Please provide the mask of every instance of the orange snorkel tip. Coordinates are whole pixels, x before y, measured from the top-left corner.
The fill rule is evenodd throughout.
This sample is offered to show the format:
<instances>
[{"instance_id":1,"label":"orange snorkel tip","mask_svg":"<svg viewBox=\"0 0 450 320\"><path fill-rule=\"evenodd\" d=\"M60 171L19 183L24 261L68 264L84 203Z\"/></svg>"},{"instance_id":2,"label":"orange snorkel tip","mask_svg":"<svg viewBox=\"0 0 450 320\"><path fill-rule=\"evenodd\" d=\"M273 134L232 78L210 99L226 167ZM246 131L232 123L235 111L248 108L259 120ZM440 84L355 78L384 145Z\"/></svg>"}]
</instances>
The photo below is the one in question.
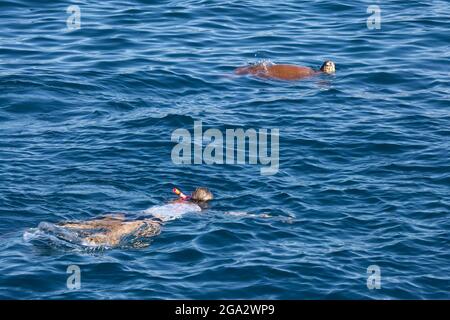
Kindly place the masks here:
<instances>
[{"instance_id":1,"label":"orange snorkel tip","mask_svg":"<svg viewBox=\"0 0 450 320\"><path fill-rule=\"evenodd\" d=\"M179 188L174 187L172 191L177 195L183 200L187 200L191 197L185 195L185 194L178 189Z\"/></svg>"}]
</instances>

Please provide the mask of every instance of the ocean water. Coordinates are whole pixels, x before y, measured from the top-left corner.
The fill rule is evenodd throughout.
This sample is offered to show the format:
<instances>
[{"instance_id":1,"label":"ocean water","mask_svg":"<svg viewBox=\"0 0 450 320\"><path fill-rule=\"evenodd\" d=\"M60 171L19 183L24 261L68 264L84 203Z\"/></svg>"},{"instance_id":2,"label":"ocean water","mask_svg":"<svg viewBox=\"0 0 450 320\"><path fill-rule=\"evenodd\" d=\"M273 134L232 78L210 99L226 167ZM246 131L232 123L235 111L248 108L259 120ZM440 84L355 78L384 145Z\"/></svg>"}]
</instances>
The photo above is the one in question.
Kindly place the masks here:
<instances>
[{"instance_id":1,"label":"ocean water","mask_svg":"<svg viewBox=\"0 0 450 320\"><path fill-rule=\"evenodd\" d=\"M140 1L51 1L1 0L0 13L0 298L11 299L273 299L450 299L450 202L449 21L449 1L327 1L216 0ZM208 186L216 196L207 210L169 222L148 247L87 250L79 246L60 247L53 241L27 241L23 234L42 223L90 219L107 212L124 212L131 216L174 198L171 189L176 186L189 193L197 186ZM175 144L170 138L175 129L193 130L194 121L202 121L203 129L279 129L279 171L273 175L260 175L261 164L175 165L170 155ZM327 58L336 62L337 74L289 82L233 76L236 67L263 60L317 67ZM73 291L66 286L70 264L81 269L81 288ZM381 8L380 29L369 29L367 23L371 4ZM379 266L380 289L368 289L368 266ZM80 6L80 29L67 24L69 4Z\"/></svg>"}]
</instances>

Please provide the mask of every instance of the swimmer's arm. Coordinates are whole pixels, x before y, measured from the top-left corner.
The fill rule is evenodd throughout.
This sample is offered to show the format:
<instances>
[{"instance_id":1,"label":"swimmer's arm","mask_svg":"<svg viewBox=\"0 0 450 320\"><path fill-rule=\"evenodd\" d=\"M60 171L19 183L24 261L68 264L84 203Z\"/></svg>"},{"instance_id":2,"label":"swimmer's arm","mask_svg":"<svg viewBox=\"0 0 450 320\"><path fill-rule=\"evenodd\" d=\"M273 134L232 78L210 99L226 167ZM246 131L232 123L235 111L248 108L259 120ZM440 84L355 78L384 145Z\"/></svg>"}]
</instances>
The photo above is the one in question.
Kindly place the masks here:
<instances>
[{"instance_id":1,"label":"swimmer's arm","mask_svg":"<svg viewBox=\"0 0 450 320\"><path fill-rule=\"evenodd\" d=\"M272 216L268 214L262 213L264 214L251 214L251 213L236 211L238 212L229 211L231 212L225 212L225 214L238 217L244 217L261 218L271 218Z\"/></svg>"},{"instance_id":2,"label":"swimmer's arm","mask_svg":"<svg viewBox=\"0 0 450 320\"><path fill-rule=\"evenodd\" d=\"M229 215L237 217L248 218L257 218L266 219L270 218L271 219L280 221L284 223L288 223L290 224L294 222L294 220L292 217L280 216L273 216L269 214L264 213L260 214L253 214L245 212L225 212L226 215Z\"/></svg>"},{"instance_id":3,"label":"swimmer's arm","mask_svg":"<svg viewBox=\"0 0 450 320\"><path fill-rule=\"evenodd\" d=\"M186 201L181 199L174 199L176 200L172 200L168 202L169 204L176 203L186 203Z\"/></svg>"}]
</instances>

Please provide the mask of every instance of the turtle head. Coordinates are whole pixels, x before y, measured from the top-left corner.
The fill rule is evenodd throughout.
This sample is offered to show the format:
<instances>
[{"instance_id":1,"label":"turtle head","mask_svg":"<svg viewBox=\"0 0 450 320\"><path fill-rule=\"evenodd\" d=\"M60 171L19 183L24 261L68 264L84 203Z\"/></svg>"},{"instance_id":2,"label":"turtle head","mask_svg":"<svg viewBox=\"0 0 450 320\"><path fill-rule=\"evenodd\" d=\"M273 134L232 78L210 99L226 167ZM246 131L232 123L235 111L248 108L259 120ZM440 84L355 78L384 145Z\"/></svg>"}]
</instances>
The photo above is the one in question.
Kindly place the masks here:
<instances>
[{"instance_id":1,"label":"turtle head","mask_svg":"<svg viewBox=\"0 0 450 320\"><path fill-rule=\"evenodd\" d=\"M330 60L326 60L321 67L320 70L325 73L330 74L335 73L335 63Z\"/></svg>"}]
</instances>

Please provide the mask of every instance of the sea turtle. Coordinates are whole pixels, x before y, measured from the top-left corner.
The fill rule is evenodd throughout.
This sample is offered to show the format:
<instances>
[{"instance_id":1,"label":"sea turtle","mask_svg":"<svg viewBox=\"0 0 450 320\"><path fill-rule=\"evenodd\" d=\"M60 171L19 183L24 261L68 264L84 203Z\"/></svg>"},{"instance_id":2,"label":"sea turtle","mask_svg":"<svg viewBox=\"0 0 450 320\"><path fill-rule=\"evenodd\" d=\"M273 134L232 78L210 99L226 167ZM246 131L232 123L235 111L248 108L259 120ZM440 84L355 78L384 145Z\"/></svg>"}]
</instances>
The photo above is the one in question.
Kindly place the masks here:
<instances>
[{"instance_id":1,"label":"sea turtle","mask_svg":"<svg viewBox=\"0 0 450 320\"><path fill-rule=\"evenodd\" d=\"M264 78L284 80L297 80L309 77L318 74L322 73L331 74L335 72L335 65L333 61L328 60L324 62L319 71L316 71L308 67L294 65L288 64L276 64L264 62L247 66L237 68L235 71L235 74L240 75L245 75L249 74L253 75L257 77Z\"/></svg>"}]
</instances>

